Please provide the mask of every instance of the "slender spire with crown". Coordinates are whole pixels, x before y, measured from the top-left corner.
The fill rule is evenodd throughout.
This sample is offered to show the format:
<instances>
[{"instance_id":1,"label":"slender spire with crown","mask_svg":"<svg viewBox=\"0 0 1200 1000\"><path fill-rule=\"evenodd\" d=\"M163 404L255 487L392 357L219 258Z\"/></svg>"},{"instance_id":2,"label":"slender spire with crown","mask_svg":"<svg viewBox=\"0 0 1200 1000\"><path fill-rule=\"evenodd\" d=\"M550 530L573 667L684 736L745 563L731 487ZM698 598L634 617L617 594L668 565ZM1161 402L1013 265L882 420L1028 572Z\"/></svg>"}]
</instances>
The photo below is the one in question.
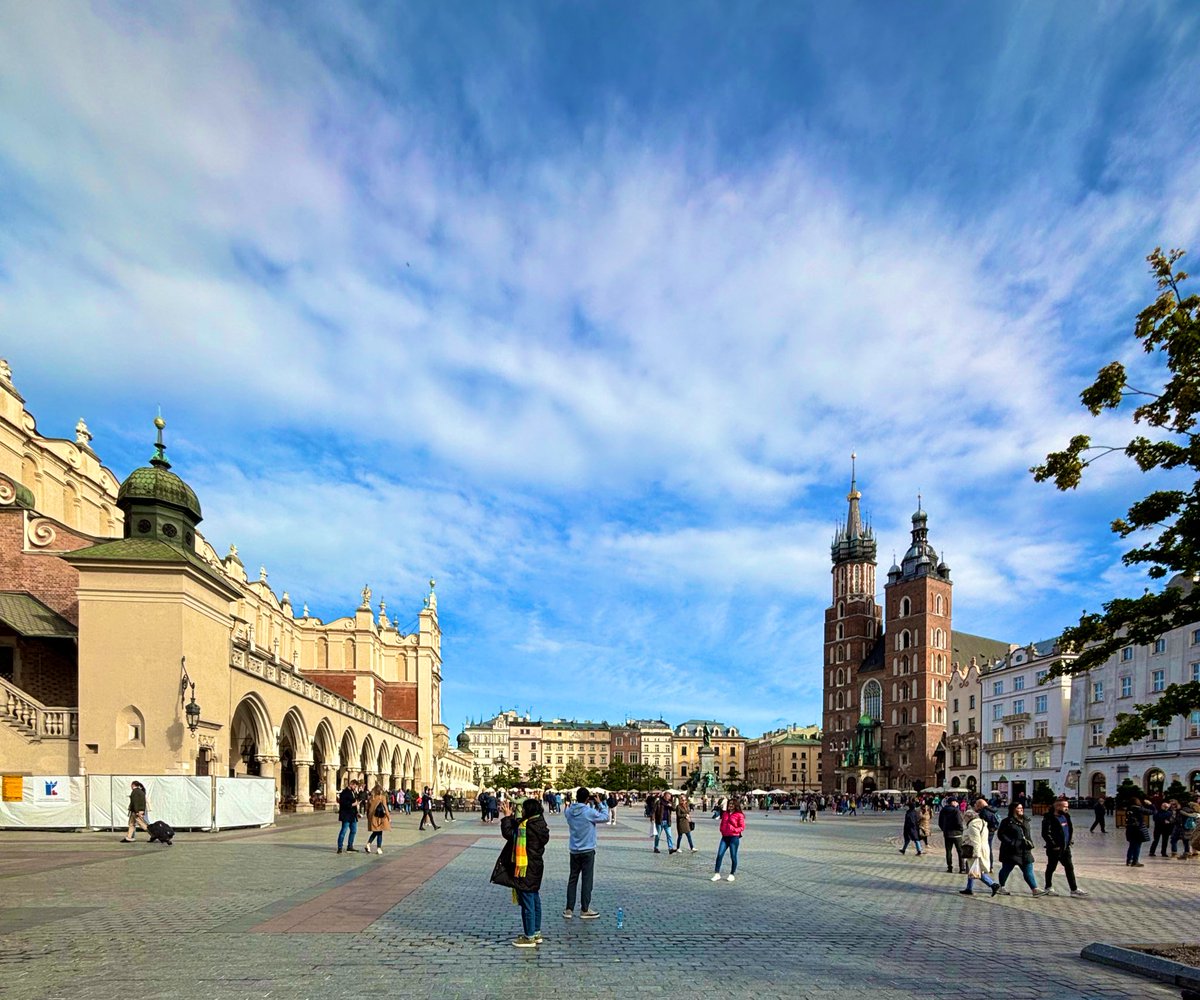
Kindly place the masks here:
<instances>
[{"instance_id":1,"label":"slender spire with crown","mask_svg":"<svg viewBox=\"0 0 1200 1000\"><path fill-rule=\"evenodd\" d=\"M852 476L849 493L847 494L848 508L845 526L837 529L831 548L831 556L835 565L850 561L861 561L874 562L876 555L876 543L872 528L868 525L864 527L860 506L862 495L856 485L856 453L852 453Z\"/></svg>"}]
</instances>

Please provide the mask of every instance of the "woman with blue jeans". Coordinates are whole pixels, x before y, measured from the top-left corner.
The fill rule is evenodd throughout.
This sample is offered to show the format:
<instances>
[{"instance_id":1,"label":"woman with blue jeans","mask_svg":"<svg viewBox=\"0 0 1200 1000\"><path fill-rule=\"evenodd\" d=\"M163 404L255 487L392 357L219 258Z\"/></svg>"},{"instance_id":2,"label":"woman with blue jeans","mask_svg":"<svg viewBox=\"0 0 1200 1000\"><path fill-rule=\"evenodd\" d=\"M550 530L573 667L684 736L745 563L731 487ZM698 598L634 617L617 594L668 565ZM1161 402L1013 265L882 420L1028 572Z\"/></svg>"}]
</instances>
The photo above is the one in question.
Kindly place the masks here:
<instances>
[{"instance_id":1,"label":"woman with blue jeans","mask_svg":"<svg viewBox=\"0 0 1200 1000\"><path fill-rule=\"evenodd\" d=\"M718 850L712 882L719 881L721 877L720 869L727 849L731 858L731 868L726 880L734 882L738 865L738 849L745 827L745 820L739 798L732 798L726 810L722 811L719 829L722 837Z\"/></svg>"},{"instance_id":2,"label":"woman with blue jeans","mask_svg":"<svg viewBox=\"0 0 1200 1000\"><path fill-rule=\"evenodd\" d=\"M506 843L495 865L491 878L491 882L511 888L514 902L520 905L523 933L513 941L514 946L521 948L533 948L542 943L540 887L544 870L544 851L549 839L549 830L544 818L542 803L534 798L525 799L520 820L513 816L512 802L507 798L501 806L503 814L500 828Z\"/></svg>"},{"instance_id":3,"label":"woman with blue jeans","mask_svg":"<svg viewBox=\"0 0 1200 1000\"><path fill-rule=\"evenodd\" d=\"M1134 796L1126 809L1125 826L1127 845L1127 853L1126 862L1127 866L1138 867L1145 866L1139 861L1142 845L1151 838L1147 822L1148 817L1152 815L1154 810L1145 806L1142 799L1138 796Z\"/></svg>"},{"instance_id":4,"label":"woman with blue jeans","mask_svg":"<svg viewBox=\"0 0 1200 1000\"><path fill-rule=\"evenodd\" d=\"M1023 804L1018 801L1009 805L1008 817L1000 824L997 835L1000 842L1000 857L1001 865L998 881L998 891L1006 895L1010 894L1004 885L1014 868L1019 868L1034 897L1045 895L1045 890L1038 887L1034 873L1033 842Z\"/></svg>"}]
</instances>

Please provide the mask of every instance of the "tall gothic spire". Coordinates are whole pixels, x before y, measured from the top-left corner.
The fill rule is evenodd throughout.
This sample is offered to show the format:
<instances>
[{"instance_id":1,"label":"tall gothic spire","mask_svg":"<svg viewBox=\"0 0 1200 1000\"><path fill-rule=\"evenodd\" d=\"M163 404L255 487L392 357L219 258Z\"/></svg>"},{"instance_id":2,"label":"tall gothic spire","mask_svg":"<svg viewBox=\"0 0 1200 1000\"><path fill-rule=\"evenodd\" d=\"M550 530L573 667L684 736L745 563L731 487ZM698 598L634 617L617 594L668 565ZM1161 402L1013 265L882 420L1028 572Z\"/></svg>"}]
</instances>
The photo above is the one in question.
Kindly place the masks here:
<instances>
[{"instance_id":1,"label":"tall gothic spire","mask_svg":"<svg viewBox=\"0 0 1200 1000\"><path fill-rule=\"evenodd\" d=\"M834 565L849 561L874 562L876 555L876 544L872 529L863 524L860 506L862 495L856 485L856 453L852 453L852 474L850 490L847 496L848 510L845 525L837 530L831 548L831 554Z\"/></svg>"}]
</instances>

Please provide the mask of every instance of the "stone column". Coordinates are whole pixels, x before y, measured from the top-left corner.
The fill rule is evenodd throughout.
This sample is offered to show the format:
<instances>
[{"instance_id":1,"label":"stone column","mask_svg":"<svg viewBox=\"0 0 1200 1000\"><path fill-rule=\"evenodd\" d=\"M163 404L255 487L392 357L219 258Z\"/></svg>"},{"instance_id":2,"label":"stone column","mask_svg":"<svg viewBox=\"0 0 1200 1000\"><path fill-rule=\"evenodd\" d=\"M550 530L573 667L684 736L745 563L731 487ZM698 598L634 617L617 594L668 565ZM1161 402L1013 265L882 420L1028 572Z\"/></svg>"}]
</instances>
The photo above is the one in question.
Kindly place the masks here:
<instances>
[{"instance_id":1,"label":"stone column","mask_svg":"<svg viewBox=\"0 0 1200 1000\"><path fill-rule=\"evenodd\" d=\"M337 767L333 765L325 765L323 769L323 791L326 801L326 809L328 810L331 804L336 806L336 800L339 789L337 783Z\"/></svg>"},{"instance_id":2,"label":"stone column","mask_svg":"<svg viewBox=\"0 0 1200 1000\"><path fill-rule=\"evenodd\" d=\"M310 769L312 765L312 761L295 761L296 785L297 802L296 811L305 813L314 811L310 800Z\"/></svg>"},{"instance_id":3,"label":"stone column","mask_svg":"<svg viewBox=\"0 0 1200 1000\"><path fill-rule=\"evenodd\" d=\"M277 766L279 758L267 755L259 755L256 759L260 768L260 776L264 778L274 778L274 808L278 813L281 801L281 771Z\"/></svg>"}]
</instances>

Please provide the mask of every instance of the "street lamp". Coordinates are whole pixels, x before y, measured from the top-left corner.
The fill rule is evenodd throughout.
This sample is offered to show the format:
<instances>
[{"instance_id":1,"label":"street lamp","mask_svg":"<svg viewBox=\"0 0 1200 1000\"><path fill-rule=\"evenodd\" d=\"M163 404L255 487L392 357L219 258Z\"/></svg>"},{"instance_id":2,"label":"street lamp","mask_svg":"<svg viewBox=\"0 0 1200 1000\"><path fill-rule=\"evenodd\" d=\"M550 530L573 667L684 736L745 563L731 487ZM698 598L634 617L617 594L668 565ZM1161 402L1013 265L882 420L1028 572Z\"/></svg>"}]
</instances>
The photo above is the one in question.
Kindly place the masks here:
<instances>
[{"instance_id":1,"label":"street lamp","mask_svg":"<svg viewBox=\"0 0 1200 1000\"><path fill-rule=\"evenodd\" d=\"M201 714L201 709L195 698L195 684L191 680L186 669L186 656L182 656L181 661L181 704L184 708L189 731L194 735L199 725ZM190 701L185 703L185 697L190 686L191 696Z\"/></svg>"}]
</instances>

